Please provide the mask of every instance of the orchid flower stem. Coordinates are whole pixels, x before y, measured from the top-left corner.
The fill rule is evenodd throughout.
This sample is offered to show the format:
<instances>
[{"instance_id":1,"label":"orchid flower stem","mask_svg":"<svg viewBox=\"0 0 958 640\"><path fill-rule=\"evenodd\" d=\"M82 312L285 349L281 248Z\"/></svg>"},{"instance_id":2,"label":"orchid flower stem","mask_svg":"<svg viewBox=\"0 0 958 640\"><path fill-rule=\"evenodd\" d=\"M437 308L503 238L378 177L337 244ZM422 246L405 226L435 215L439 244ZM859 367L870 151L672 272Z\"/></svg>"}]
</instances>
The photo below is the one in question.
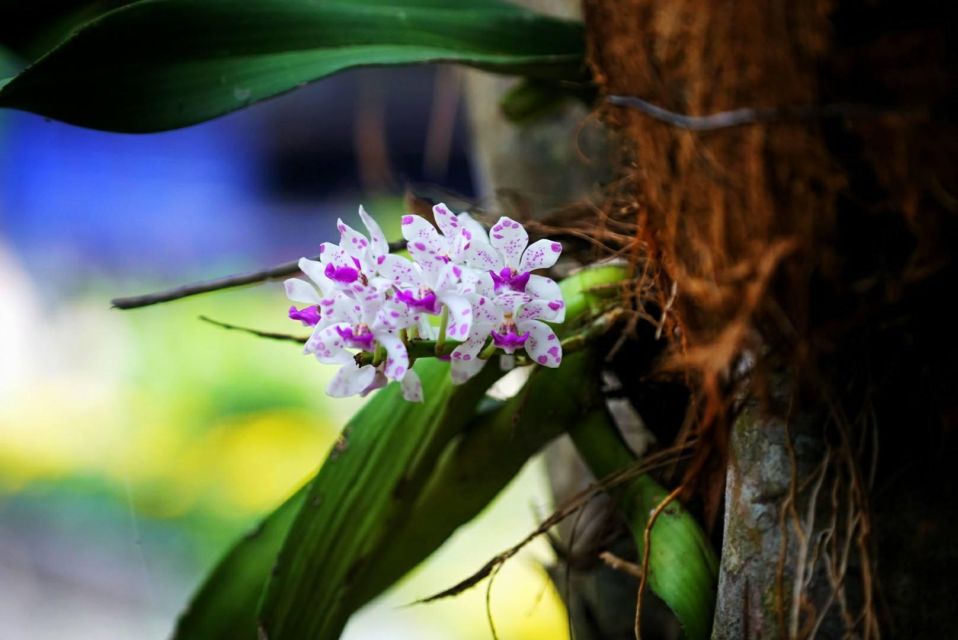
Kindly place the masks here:
<instances>
[{"instance_id":1,"label":"orchid flower stem","mask_svg":"<svg viewBox=\"0 0 958 640\"><path fill-rule=\"evenodd\" d=\"M445 343L448 320L448 307L444 305L441 312L439 324L439 334L436 342L435 351L437 355L442 355Z\"/></svg>"},{"instance_id":2,"label":"orchid flower stem","mask_svg":"<svg viewBox=\"0 0 958 640\"><path fill-rule=\"evenodd\" d=\"M490 344L481 351L478 356L481 359L486 360L492 357L498 351L498 347L496 346L494 342L490 342Z\"/></svg>"},{"instance_id":3,"label":"orchid flower stem","mask_svg":"<svg viewBox=\"0 0 958 640\"><path fill-rule=\"evenodd\" d=\"M373 354L373 360L372 364L377 366L382 363L386 359L387 355L386 348L378 344Z\"/></svg>"},{"instance_id":4,"label":"orchid flower stem","mask_svg":"<svg viewBox=\"0 0 958 640\"><path fill-rule=\"evenodd\" d=\"M434 357L438 355L446 355L462 343L456 341L447 341L440 351L437 341L414 339L410 339L407 345L407 350L411 361L412 360L425 357ZM355 361L358 366L373 365L379 364L382 360L377 360L377 354L369 351L363 351L356 354Z\"/></svg>"}]
</instances>

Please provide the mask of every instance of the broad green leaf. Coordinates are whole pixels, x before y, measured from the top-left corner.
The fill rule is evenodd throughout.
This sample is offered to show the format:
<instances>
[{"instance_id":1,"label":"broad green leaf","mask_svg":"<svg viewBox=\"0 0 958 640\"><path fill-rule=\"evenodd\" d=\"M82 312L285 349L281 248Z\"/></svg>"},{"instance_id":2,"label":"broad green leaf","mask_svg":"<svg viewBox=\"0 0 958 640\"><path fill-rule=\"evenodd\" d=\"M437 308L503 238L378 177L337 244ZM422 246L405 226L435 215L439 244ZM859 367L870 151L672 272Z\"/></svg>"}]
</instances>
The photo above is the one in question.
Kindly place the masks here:
<instances>
[{"instance_id":1,"label":"broad green leaf","mask_svg":"<svg viewBox=\"0 0 958 640\"><path fill-rule=\"evenodd\" d=\"M129 4L134 0L58 0L54 2L44 2L41 10L36 3L11 1L0 3L0 47L4 47L26 61L34 60L59 43L74 29L83 23L99 15L123 5Z\"/></svg>"},{"instance_id":2,"label":"broad green leaf","mask_svg":"<svg viewBox=\"0 0 958 640\"><path fill-rule=\"evenodd\" d=\"M173 636L173 640L257 640L256 611L267 579L291 524L300 509L306 494L306 487L302 487L260 523L258 527L239 540L221 560L205 580L178 621Z\"/></svg>"},{"instance_id":3,"label":"broad green leaf","mask_svg":"<svg viewBox=\"0 0 958 640\"><path fill-rule=\"evenodd\" d=\"M706 535L694 518L677 501L673 501L657 518L651 530L648 585L672 610L689 640L703 640L709 637L717 591L718 561ZM577 449L595 475L601 478L634 466L636 461L612 424L606 419L603 423L584 424L570 432ZM644 546L644 532L652 512L670 493L646 473L610 491L629 523L641 558Z\"/></svg>"},{"instance_id":4,"label":"broad green leaf","mask_svg":"<svg viewBox=\"0 0 958 640\"><path fill-rule=\"evenodd\" d=\"M391 544L391 534L409 515L410 508L445 447L469 420L485 390L501 372L490 366L463 386L452 386L447 364L432 358L415 363L425 391L425 403L417 404L403 401L397 384L378 392L380 402L364 406L344 437L344 445L331 454L312 483L304 506L292 525L269 580L260 608L259 625L270 640L289 638L337 638L352 612L347 597L352 584L369 569L381 546Z\"/></svg>"},{"instance_id":5,"label":"broad green leaf","mask_svg":"<svg viewBox=\"0 0 958 640\"><path fill-rule=\"evenodd\" d=\"M357 577L349 589L347 611L353 612L385 590L435 551L459 527L480 513L520 470L527 460L584 414L596 401L596 390L580 381L595 380L595 358L584 352L570 356L560 369L537 369L517 396L476 416L448 446L412 506L408 517L390 532L389 543L379 546L370 565L375 569ZM265 519L255 531L238 541L205 581L177 625L174 640L256 639L257 632L256 608L286 534L306 495L305 486ZM383 404L378 395L370 403ZM354 442L350 445L355 452L359 444Z\"/></svg>"},{"instance_id":6,"label":"broad green leaf","mask_svg":"<svg viewBox=\"0 0 958 640\"><path fill-rule=\"evenodd\" d=\"M580 24L546 17L497 0L467 0L461 3L436 0L330 0L311 2L300 0L143 0L96 17L0 89L0 106L25 110L86 127L123 132L143 132L165 130L202 122L352 67L438 62L461 63L497 72L544 78L582 81L584 72L583 28Z\"/></svg>"},{"instance_id":7,"label":"broad green leaf","mask_svg":"<svg viewBox=\"0 0 958 640\"><path fill-rule=\"evenodd\" d=\"M537 368L520 392L497 409L480 416L447 448L428 481L419 494L408 518L392 529L388 543L377 550L376 558L350 591L350 609L355 610L379 594L426 558L462 525L480 513L520 470L525 463L547 443L568 429L601 404L597 360L592 353L583 351L568 356L559 369Z\"/></svg>"}]
</instances>

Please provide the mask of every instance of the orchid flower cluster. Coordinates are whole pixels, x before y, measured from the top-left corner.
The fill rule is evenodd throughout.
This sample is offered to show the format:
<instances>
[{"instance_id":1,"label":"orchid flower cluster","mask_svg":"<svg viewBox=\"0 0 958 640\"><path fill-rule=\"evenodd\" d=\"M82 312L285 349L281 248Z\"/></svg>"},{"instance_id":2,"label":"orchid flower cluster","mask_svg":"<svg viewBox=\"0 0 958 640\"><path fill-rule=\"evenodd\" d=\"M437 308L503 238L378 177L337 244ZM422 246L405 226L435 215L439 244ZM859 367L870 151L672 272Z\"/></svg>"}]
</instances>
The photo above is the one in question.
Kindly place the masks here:
<instances>
[{"instance_id":1,"label":"orchid flower cluster","mask_svg":"<svg viewBox=\"0 0 958 640\"><path fill-rule=\"evenodd\" d=\"M422 386L412 367L409 347L413 340L436 340L436 356L450 359L452 381L460 385L478 373L493 354L500 353L506 366L517 351L524 350L530 360L546 367L558 367L562 358L561 344L547 322L563 322L566 309L559 286L552 279L532 272L553 266L563 249L559 243L545 239L529 244L527 232L520 223L503 216L488 232L466 212L455 216L443 203L432 208L436 225L417 215L402 216L402 232L411 260L391 253L380 226L361 206L358 211L368 233L367 237L339 220L340 243L322 243L318 261L302 258L298 265L309 281L294 278L284 282L288 298L302 307L290 306L288 317L313 328L304 350L324 363L341 365L326 391L333 397L363 395L392 381L399 381L406 400L422 401ZM458 343L449 354L443 349L447 341Z\"/></svg>"}]
</instances>

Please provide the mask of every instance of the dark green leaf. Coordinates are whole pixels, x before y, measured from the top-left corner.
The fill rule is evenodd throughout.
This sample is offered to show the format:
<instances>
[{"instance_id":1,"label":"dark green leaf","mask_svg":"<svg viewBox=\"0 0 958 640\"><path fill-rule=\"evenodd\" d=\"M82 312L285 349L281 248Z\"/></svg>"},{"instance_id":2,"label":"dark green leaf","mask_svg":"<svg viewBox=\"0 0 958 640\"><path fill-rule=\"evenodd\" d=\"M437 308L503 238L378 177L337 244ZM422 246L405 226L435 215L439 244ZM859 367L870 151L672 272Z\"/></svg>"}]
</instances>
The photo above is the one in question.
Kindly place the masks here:
<instances>
[{"instance_id":1,"label":"dark green leaf","mask_svg":"<svg viewBox=\"0 0 958 640\"><path fill-rule=\"evenodd\" d=\"M448 442L465 426L488 385L501 373L491 366L462 386L452 387L447 364L431 358L415 363L426 395L422 405L404 401L396 384L378 392L377 403L367 404L352 423L354 427L345 436L345 445L327 459L310 488L306 502L290 530L268 583L260 611L260 625L271 640L290 638L337 638L353 610L346 598L357 577L366 572L381 546L390 543L391 534L408 515L411 506Z\"/></svg>"},{"instance_id":2,"label":"dark green leaf","mask_svg":"<svg viewBox=\"0 0 958 640\"><path fill-rule=\"evenodd\" d=\"M0 45L13 52L24 61L32 61L61 42L71 31L90 19L123 5L129 4L134 0L46 0L42 3L11 1L0 3Z\"/></svg>"},{"instance_id":3,"label":"dark green leaf","mask_svg":"<svg viewBox=\"0 0 958 640\"><path fill-rule=\"evenodd\" d=\"M384 591L438 548L458 528L482 511L540 448L580 418L595 402L595 391L580 381L596 379L591 355L583 352L568 357L560 369L537 369L520 393L505 403L498 403L473 419L466 429L449 444L410 510L409 516L390 532L389 544L379 545L368 571L358 576L348 592L349 610L354 611ZM241 539L210 574L179 621L173 640L256 639L256 608L285 536L307 493L304 487L264 520L254 532ZM354 441L350 446L356 451L360 444ZM369 403L381 403L376 396Z\"/></svg>"},{"instance_id":4,"label":"dark green leaf","mask_svg":"<svg viewBox=\"0 0 958 640\"><path fill-rule=\"evenodd\" d=\"M287 533L305 498L307 487L303 487L288 499L256 528L237 542L206 579L179 620L173 636L173 640L256 640L257 636L255 614L267 579Z\"/></svg>"},{"instance_id":5,"label":"dark green leaf","mask_svg":"<svg viewBox=\"0 0 958 640\"><path fill-rule=\"evenodd\" d=\"M0 89L0 106L24 110L87 127L126 132L144 132L170 129L202 122L351 67L453 61L498 72L581 81L583 73L583 29L578 24L542 16L497 0L471 0L453 3L436 0L328 0L320 3L297 0L145 0L99 16Z\"/></svg>"}]
</instances>

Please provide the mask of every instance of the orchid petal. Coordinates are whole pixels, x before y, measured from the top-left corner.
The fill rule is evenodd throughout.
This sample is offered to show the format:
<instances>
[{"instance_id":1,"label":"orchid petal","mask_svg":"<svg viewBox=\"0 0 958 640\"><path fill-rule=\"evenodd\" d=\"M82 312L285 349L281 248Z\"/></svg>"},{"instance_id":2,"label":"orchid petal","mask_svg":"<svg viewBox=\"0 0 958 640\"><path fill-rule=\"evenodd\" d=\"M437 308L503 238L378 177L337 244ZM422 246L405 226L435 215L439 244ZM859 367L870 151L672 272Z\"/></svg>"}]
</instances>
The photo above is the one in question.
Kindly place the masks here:
<instances>
[{"instance_id":1,"label":"orchid petal","mask_svg":"<svg viewBox=\"0 0 958 640\"><path fill-rule=\"evenodd\" d=\"M346 397L360 394L373 383L376 375L376 368L370 365L359 367L354 361L346 363L341 367L327 387L326 393L333 397Z\"/></svg>"},{"instance_id":2,"label":"orchid petal","mask_svg":"<svg viewBox=\"0 0 958 640\"><path fill-rule=\"evenodd\" d=\"M517 326L520 331L529 333L529 337L524 346L527 353L533 361L541 365L553 368L560 365L562 357L562 347L556 335L548 325L536 320L517 321Z\"/></svg>"},{"instance_id":3,"label":"orchid petal","mask_svg":"<svg viewBox=\"0 0 958 640\"><path fill-rule=\"evenodd\" d=\"M304 349L306 353L313 353L317 359L326 364L346 363L353 360L352 356L346 349L345 341L339 333L351 329L350 325L345 323L338 323L314 331L307 341Z\"/></svg>"},{"instance_id":4,"label":"orchid petal","mask_svg":"<svg viewBox=\"0 0 958 640\"><path fill-rule=\"evenodd\" d=\"M446 238L451 240L458 235L459 227L459 222L456 215L449 210L444 203L439 203L432 208L434 219L440 231Z\"/></svg>"},{"instance_id":5,"label":"orchid petal","mask_svg":"<svg viewBox=\"0 0 958 640\"><path fill-rule=\"evenodd\" d=\"M477 335L472 336L454 349L451 355L451 376L454 384L462 384L477 374L487 362L478 357L488 337L488 332Z\"/></svg>"},{"instance_id":6,"label":"orchid petal","mask_svg":"<svg viewBox=\"0 0 958 640\"><path fill-rule=\"evenodd\" d=\"M409 369L409 360L407 351L405 345L399 337L393 334L376 334L377 341L386 349L387 357L383 370L386 377L392 380L401 380Z\"/></svg>"},{"instance_id":7,"label":"orchid petal","mask_svg":"<svg viewBox=\"0 0 958 640\"><path fill-rule=\"evenodd\" d=\"M422 283L422 273L416 270L413 263L409 260L401 256L391 254L383 256L382 261L377 265L378 272L385 278L395 284L408 284L417 286Z\"/></svg>"},{"instance_id":8,"label":"orchid petal","mask_svg":"<svg viewBox=\"0 0 958 640\"><path fill-rule=\"evenodd\" d=\"M474 315L474 322L473 331L477 330L477 326L494 326L499 324L502 320L502 309L498 307L493 298L485 296L480 296L472 304ZM487 331L486 337L489 335Z\"/></svg>"},{"instance_id":9,"label":"orchid petal","mask_svg":"<svg viewBox=\"0 0 958 640\"><path fill-rule=\"evenodd\" d=\"M313 305L319 304L321 297L314 286L301 279L292 278L284 281L284 287L287 296L291 301Z\"/></svg>"},{"instance_id":10,"label":"orchid petal","mask_svg":"<svg viewBox=\"0 0 958 640\"><path fill-rule=\"evenodd\" d=\"M521 258L528 243L528 235L521 224L503 215L490 230L490 242L502 255L506 265L514 269L518 267Z\"/></svg>"},{"instance_id":11,"label":"orchid petal","mask_svg":"<svg viewBox=\"0 0 958 640\"><path fill-rule=\"evenodd\" d=\"M460 295L440 295L439 301L446 305L449 311L446 335L455 340L465 340L471 331L473 311L472 306L468 300Z\"/></svg>"},{"instance_id":12,"label":"orchid petal","mask_svg":"<svg viewBox=\"0 0 958 640\"><path fill-rule=\"evenodd\" d=\"M364 260L368 253L369 242L366 237L346 224L341 219L337 219L337 228L341 234L340 247L346 251L351 257Z\"/></svg>"},{"instance_id":13,"label":"orchid petal","mask_svg":"<svg viewBox=\"0 0 958 640\"><path fill-rule=\"evenodd\" d=\"M484 228L481 223L480 223L467 212L462 212L457 216L460 228L469 232L474 239L481 240L488 242L488 237Z\"/></svg>"},{"instance_id":14,"label":"orchid petal","mask_svg":"<svg viewBox=\"0 0 958 640\"><path fill-rule=\"evenodd\" d=\"M552 322L562 322L565 320L566 306L559 285L553 280L546 277L533 274L530 278L525 290L533 299L545 301L554 313L551 317L542 318Z\"/></svg>"},{"instance_id":15,"label":"orchid petal","mask_svg":"<svg viewBox=\"0 0 958 640\"><path fill-rule=\"evenodd\" d=\"M408 402L423 402L423 391L420 379L413 369L409 369L400 382L403 396Z\"/></svg>"},{"instance_id":16,"label":"orchid petal","mask_svg":"<svg viewBox=\"0 0 958 640\"><path fill-rule=\"evenodd\" d=\"M475 236L465 229L460 229L459 235L455 241L454 257L456 262L474 268L486 271L491 270L499 271L504 265L503 259L497 250L486 241L484 232L479 236Z\"/></svg>"},{"instance_id":17,"label":"orchid petal","mask_svg":"<svg viewBox=\"0 0 958 640\"><path fill-rule=\"evenodd\" d=\"M299 260L298 265L299 269L316 284L321 293L325 295L335 288L333 282L328 279L324 273L324 266L321 262L308 259L304 257Z\"/></svg>"},{"instance_id":18,"label":"orchid petal","mask_svg":"<svg viewBox=\"0 0 958 640\"><path fill-rule=\"evenodd\" d=\"M403 215L402 220L402 233L407 242L407 250L414 256L418 255L441 254L445 248L445 244L434 226L422 217L415 215Z\"/></svg>"},{"instance_id":19,"label":"orchid petal","mask_svg":"<svg viewBox=\"0 0 958 640\"><path fill-rule=\"evenodd\" d=\"M542 239L528 246L522 256L519 266L518 271L523 273L539 269L551 268L554 265L562 251L562 247L560 243L546 239Z\"/></svg>"},{"instance_id":20,"label":"orchid petal","mask_svg":"<svg viewBox=\"0 0 958 640\"><path fill-rule=\"evenodd\" d=\"M367 229L369 233L371 256L374 260L389 253L389 247L381 228L378 224L366 211L361 204L359 207L359 215Z\"/></svg>"}]
</instances>

